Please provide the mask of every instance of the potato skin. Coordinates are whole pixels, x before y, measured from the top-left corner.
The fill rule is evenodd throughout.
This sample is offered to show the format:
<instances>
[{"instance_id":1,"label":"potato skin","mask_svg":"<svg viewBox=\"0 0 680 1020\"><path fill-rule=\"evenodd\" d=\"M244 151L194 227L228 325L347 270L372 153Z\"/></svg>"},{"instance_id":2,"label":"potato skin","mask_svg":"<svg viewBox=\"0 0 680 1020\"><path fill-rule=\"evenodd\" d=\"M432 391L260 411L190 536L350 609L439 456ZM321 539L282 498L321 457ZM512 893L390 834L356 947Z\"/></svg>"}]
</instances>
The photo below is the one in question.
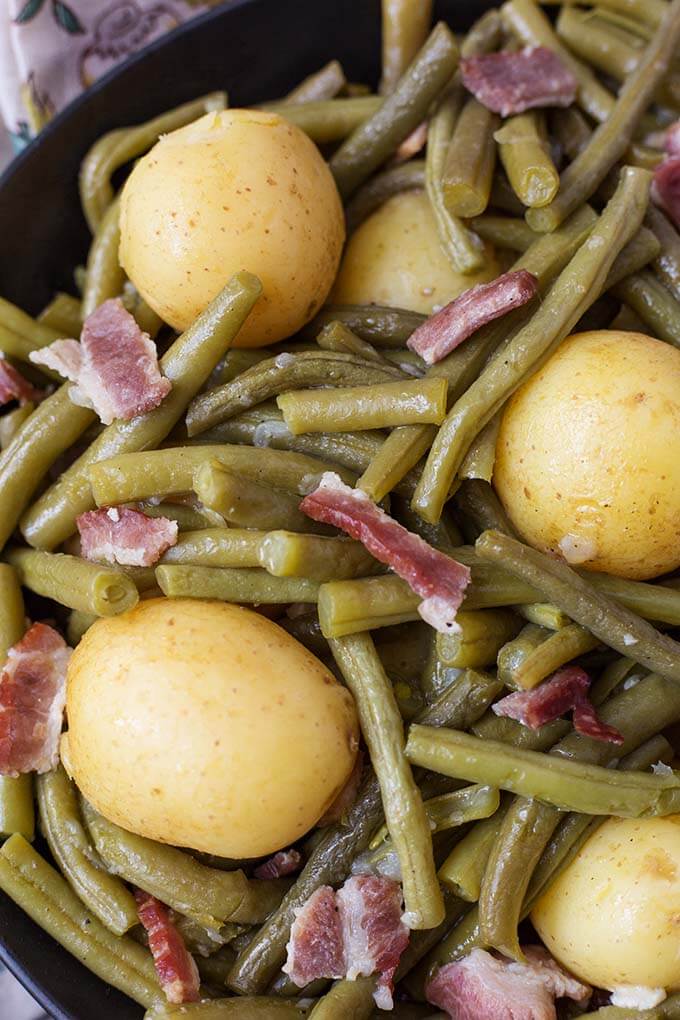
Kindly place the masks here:
<instances>
[{"instance_id":1,"label":"potato skin","mask_svg":"<svg viewBox=\"0 0 680 1020\"><path fill-rule=\"evenodd\" d=\"M680 566L680 352L669 345L642 334L603 330L574 335L566 340L548 362L511 398L501 423L493 481L515 528L527 542L541 550L565 554L569 562L632 579L650 579Z\"/></svg>"},{"instance_id":2,"label":"potato skin","mask_svg":"<svg viewBox=\"0 0 680 1020\"><path fill-rule=\"evenodd\" d=\"M263 346L293 334L312 317L326 298L337 271L345 235L343 208L332 175L314 143L299 129L275 114L236 109L212 113L160 139L151 151L136 164L125 185L122 196L120 261L130 278L153 309L177 330L185 330L221 289L233 273L245 269L260 277L264 292L237 337L236 346Z\"/></svg>"},{"instance_id":3,"label":"potato skin","mask_svg":"<svg viewBox=\"0 0 680 1020\"><path fill-rule=\"evenodd\" d=\"M610 819L589 839L572 863L554 880L532 911L532 921L548 949L560 962L582 980L610 990L621 985L660 987L674 990L680 987L680 815L661 818L637 819Z\"/></svg>"},{"instance_id":4,"label":"potato skin","mask_svg":"<svg viewBox=\"0 0 680 1020\"><path fill-rule=\"evenodd\" d=\"M427 314L451 301L467 288L496 277L500 271L491 246L487 244L486 253L487 261L483 270L470 275L459 274L452 267L440 244L435 221L424 191L413 190L394 195L361 224L349 239L332 298L336 303L359 304L373 303L413 310Z\"/></svg>"},{"instance_id":5,"label":"potato skin","mask_svg":"<svg viewBox=\"0 0 680 1020\"><path fill-rule=\"evenodd\" d=\"M76 783L97 810L124 828L153 839L227 857L242 858L266 855L298 839L316 823L348 779L356 758L359 732L353 697L314 656L273 622L247 609L225 603L186 599L145 600L128 613L94 623L71 658L67 680L68 744L65 759Z\"/></svg>"}]
</instances>

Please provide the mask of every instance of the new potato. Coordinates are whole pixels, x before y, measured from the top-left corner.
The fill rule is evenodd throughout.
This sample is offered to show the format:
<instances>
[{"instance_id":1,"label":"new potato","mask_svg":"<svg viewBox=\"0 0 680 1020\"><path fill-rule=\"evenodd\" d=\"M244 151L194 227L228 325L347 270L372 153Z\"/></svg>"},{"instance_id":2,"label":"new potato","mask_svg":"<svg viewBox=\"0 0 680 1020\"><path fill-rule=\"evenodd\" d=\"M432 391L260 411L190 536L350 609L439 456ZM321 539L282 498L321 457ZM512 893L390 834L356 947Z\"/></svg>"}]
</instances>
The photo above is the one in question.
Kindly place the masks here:
<instances>
[{"instance_id":1,"label":"new potato","mask_svg":"<svg viewBox=\"0 0 680 1020\"><path fill-rule=\"evenodd\" d=\"M291 844L314 825L345 784L356 760L359 732L353 697L310 652L274 623L257 613L234 605L190 599L158 599L143 602L126 614L97 621L86 633L71 658L67 682L68 735L63 739L63 761L84 795L100 813L126 829L157 840L231 858L259 857Z\"/></svg>"},{"instance_id":2,"label":"new potato","mask_svg":"<svg viewBox=\"0 0 680 1020\"><path fill-rule=\"evenodd\" d=\"M434 218L426 193L414 190L394 195L361 224L349 240L331 300L341 304L378 304L403 308L427 314L451 301L463 291L476 284L494 279L500 271L491 246L487 245L484 269L469 276L456 272L441 247Z\"/></svg>"},{"instance_id":3,"label":"new potato","mask_svg":"<svg viewBox=\"0 0 680 1020\"><path fill-rule=\"evenodd\" d=\"M315 314L326 298L337 271L345 235L343 210L332 175L318 149L300 129L272 113L235 109L212 113L162 138L136 165L125 184L122 196L120 262L132 281L153 309L176 330L185 330L237 270L249 270L262 281L263 294L237 337L236 346L259 346L276 342L296 332Z\"/></svg>"},{"instance_id":4,"label":"new potato","mask_svg":"<svg viewBox=\"0 0 680 1020\"><path fill-rule=\"evenodd\" d=\"M602 330L575 335L566 340L548 362L519 389L505 409L497 444L493 482L515 528L528 543L542 550L560 553L570 562L632 579L652 578L680 567L680 351L667 344L638 333Z\"/></svg>"}]
</instances>

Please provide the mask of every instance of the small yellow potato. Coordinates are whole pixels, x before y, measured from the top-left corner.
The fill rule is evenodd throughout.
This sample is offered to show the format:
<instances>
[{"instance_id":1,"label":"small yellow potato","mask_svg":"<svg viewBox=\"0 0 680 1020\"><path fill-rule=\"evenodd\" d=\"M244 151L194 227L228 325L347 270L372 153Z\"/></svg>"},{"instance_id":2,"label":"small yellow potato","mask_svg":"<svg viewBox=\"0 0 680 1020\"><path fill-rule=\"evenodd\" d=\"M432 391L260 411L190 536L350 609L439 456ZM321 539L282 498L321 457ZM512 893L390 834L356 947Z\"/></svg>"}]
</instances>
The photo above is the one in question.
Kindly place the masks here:
<instances>
[{"instance_id":1,"label":"small yellow potato","mask_svg":"<svg viewBox=\"0 0 680 1020\"><path fill-rule=\"evenodd\" d=\"M266 856L298 839L317 822L345 784L356 760L359 732L353 697L311 653L272 621L252 611L231 604L189 599L155 599L142 602L130 612L95 622L86 633L71 658L67 681L68 734L62 739L65 765L86 798L107 818L130 831L164 842L230 858Z\"/></svg>"},{"instance_id":2,"label":"small yellow potato","mask_svg":"<svg viewBox=\"0 0 680 1020\"><path fill-rule=\"evenodd\" d=\"M332 296L333 302L344 304L380 304L430 314L476 284L494 279L500 272L492 246L486 245L486 263L483 269L473 274L465 275L455 271L440 244L435 220L425 192L414 190L395 195L364 221L350 237Z\"/></svg>"},{"instance_id":3,"label":"small yellow potato","mask_svg":"<svg viewBox=\"0 0 680 1020\"><path fill-rule=\"evenodd\" d=\"M312 141L298 128L277 115L254 110L236 109L211 113L161 138L151 151L138 162L124 186L122 198L120 259L122 266L143 297L162 318L180 332L188 327L237 270L248 270L261 278L263 293L237 338L236 347L269 345L294 333L313 317L328 295L339 265L345 233L342 204L328 166Z\"/></svg>"},{"instance_id":4,"label":"small yellow potato","mask_svg":"<svg viewBox=\"0 0 680 1020\"><path fill-rule=\"evenodd\" d=\"M680 350L640 333L603 330L574 335L566 340L548 362L519 389L506 408L499 432L493 482L516 530L531 546L563 556L569 563L634 579L649 579L680 567Z\"/></svg>"},{"instance_id":5,"label":"small yellow potato","mask_svg":"<svg viewBox=\"0 0 680 1020\"><path fill-rule=\"evenodd\" d=\"M589 839L572 863L552 882L534 908L531 919L546 946L559 962L583 981L610 990L620 986L674 990L680 989L680 814L661 818L633 819L610 819Z\"/></svg>"}]
</instances>

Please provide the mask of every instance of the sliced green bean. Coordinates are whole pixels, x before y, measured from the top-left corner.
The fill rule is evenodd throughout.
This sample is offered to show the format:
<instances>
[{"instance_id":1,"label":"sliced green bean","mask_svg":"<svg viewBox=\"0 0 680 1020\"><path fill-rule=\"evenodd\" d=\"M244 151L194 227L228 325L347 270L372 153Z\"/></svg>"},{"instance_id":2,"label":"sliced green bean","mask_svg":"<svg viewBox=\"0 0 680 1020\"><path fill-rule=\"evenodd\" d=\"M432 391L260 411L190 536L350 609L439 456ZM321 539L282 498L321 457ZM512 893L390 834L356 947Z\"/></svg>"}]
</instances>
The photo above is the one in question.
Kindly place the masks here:
<instances>
[{"instance_id":1,"label":"sliced green bean","mask_svg":"<svg viewBox=\"0 0 680 1020\"><path fill-rule=\"evenodd\" d=\"M89 628L98 618L96 615L78 610L72 610L69 614L66 631L69 646L75 647L80 641Z\"/></svg>"},{"instance_id":2,"label":"sliced green bean","mask_svg":"<svg viewBox=\"0 0 680 1020\"><path fill-rule=\"evenodd\" d=\"M59 291L52 300L39 315L38 321L44 325L56 331L63 337L79 337L82 325L82 304L78 299L69 294Z\"/></svg>"},{"instance_id":3,"label":"sliced green bean","mask_svg":"<svg viewBox=\"0 0 680 1020\"><path fill-rule=\"evenodd\" d=\"M671 344L676 347L680 347L680 302L651 272L643 271L627 277L619 282L612 290L613 295L630 307L646 324L652 335Z\"/></svg>"},{"instance_id":4,"label":"sliced green bean","mask_svg":"<svg viewBox=\"0 0 680 1020\"><path fill-rule=\"evenodd\" d=\"M392 196L406 191L425 188L425 161L415 159L390 168L368 180L356 193L346 208L347 233L352 233L357 227Z\"/></svg>"},{"instance_id":5,"label":"sliced green bean","mask_svg":"<svg viewBox=\"0 0 680 1020\"><path fill-rule=\"evenodd\" d=\"M314 1006L309 1016L310 1020L341 1020L346 1017L350 1017L354 1020L367 1020L374 1015L375 1004L373 998L376 981L375 977L365 977L361 976L354 980L343 979L334 983L331 988Z\"/></svg>"},{"instance_id":6,"label":"sliced green bean","mask_svg":"<svg viewBox=\"0 0 680 1020\"><path fill-rule=\"evenodd\" d=\"M0 776L0 841L18 831L30 843L34 837L34 817L32 783L31 774L24 774L17 777ZM3 667L10 648L19 642L25 631L25 611L21 589L16 572L10 564L0 563L0 671Z\"/></svg>"},{"instance_id":7,"label":"sliced green bean","mask_svg":"<svg viewBox=\"0 0 680 1020\"><path fill-rule=\"evenodd\" d=\"M141 501L138 508L148 516L155 518L162 517L176 522L180 533L213 528L222 529L225 525L224 519L220 515L206 507L186 505L181 503L163 502L159 504Z\"/></svg>"},{"instance_id":8,"label":"sliced green bean","mask_svg":"<svg viewBox=\"0 0 680 1020\"><path fill-rule=\"evenodd\" d=\"M119 262L120 232L119 220L120 210L120 199L114 199L107 208L95 233L88 255L82 304L82 319L88 318L106 299L118 297L122 294L125 276Z\"/></svg>"},{"instance_id":9,"label":"sliced green bean","mask_svg":"<svg viewBox=\"0 0 680 1020\"><path fill-rule=\"evenodd\" d=\"M479 819L487 819L498 810L500 801L498 790L488 785L473 784L462 788L424 801L424 805L432 833L442 832ZM383 826L374 836L369 847L372 850L378 849L389 837L387 826Z\"/></svg>"},{"instance_id":10,"label":"sliced green bean","mask_svg":"<svg viewBox=\"0 0 680 1020\"><path fill-rule=\"evenodd\" d=\"M514 612L499 610L460 611L456 617L461 630L453 634L437 634L436 639L438 657L446 668L479 668L494 665L500 649L517 633L519 622Z\"/></svg>"},{"instance_id":11,"label":"sliced green bean","mask_svg":"<svg viewBox=\"0 0 680 1020\"><path fill-rule=\"evenodd\" d=\"M499 147L499 155L513 190L524 206L536 209L548 204L556 195L560 182L559 174L552 160L544 119L536 111L514 116L506 120L501 128L495 132L494 138Z\"/></svg>"},{"instance_id":12,"label":"sliced green bean","mask_svg":"<svg viewBox=\"0 0 680 1020\"><path fill-rule=\"evenodd\" d=\"M218 567L256 567L260 565L260 547L268 532L245 529L227 528L207 528L197 531L187 531L181 534L176 545L167 550L162 559L162 563Z\"/></svg>"},{"instance_id":13,"label":"sliced green bean","mask_svg":"<svg viewBox=\"0 0 680 1020\"><path fill-rule=\"evenodd\" d=\"M15 834L0 848L0 888L40 926L69 952L104 981L123 992L144 1007L150 1007L163 1000L150 953L130 938L113 935L88 911L65 881L19 834Z\"/></svg>"},{"instance_id":14,"label":"sliced green bean","mask_svg":"<svg viewBox=\"0 0 680 1020\"><path fill-rule=\"evenodd\" d=\"M4 666L5 660L10 649L22 639L26 629L24 604L18 576L13 566L5 563L0 563L0 672Z\"/></svg>"},{"instance_id":15,"label":"sliced green bean","mask_svg":"<svg viewBox=\"0 0 680 1020\"><path fill-rule=\"evenodd\" d=\"M42 548L52 549L74 533L76 516L94 506L88 470L96 463L122 453L155 447L165 438L177 422L187 406L224 355L261 292L261 286L257 278L248 273L242 272L234 275L221 292L187 331L178 338L160 360L161 372L172 382L172 390L158 408L127 421L117 421L103 430L90 446L35 503L23 518L22 529L29 544Z\"/></svg>"},{"instance_id":16,"label":"sliced green bean","mask_svg":"<svg viewBox=\"0 0 680 1020\"><path fill-rule=\"evenodd\" d=\"M557 631L569 625L571 621L568 616L555 606L549 603L534 603L516 607L516 611L528 622L549 630Z\"/></svg>"},{"instance_id":17,"label":"sliced green bean","mask_svg":"<svg viewBox=\"0 0 680 1020\"><path fill-rule=\"evenodd\" d=\"M269 532L260 542L258 552L258 563L271 574L280 577L303 577L319 582L357 577L376 572L377 563L360 543L348 539L297 534L283 530Z\"/></svg>"},{"instance_id":18,"label":"sliced green bean","mask_svg":"<svg viewBox=\"0 0 680 1020\"><path fill-rule=\"evenodd\" d=\"M465 479L455 493L455 502L460 514L474 526L475 538L483 531L491 527L509 534L513 534L514 530L492 486L482 479Z\"/></svg>"},{"instance_id":19,"label":"sliced green bean","mask_svg":"<svg viewBox=\"0 0 680 1020\"><path fill-rule=\"evenodd\" d=\"M28 401L24 404L17 407L13 410L2 415L0 419L0 449L5 451L21 427L30 415L34 412L36 406L32 401Z\"/></svg>"},{"instance_id":20,"label":"sliced green bean","mask_svg":"<svg viewBox=\"0 0 680 1020\"><path fill-rule=\"evenodd\" d=\"M432 0L423 0L417 4L409 0L382 0L382 73L379 91L384 95L389 95L395 88L427 38L432 16Z\"/></svg>"},{"instance_id":21,"label":"sliced green bean","mask_svg":"<svg viewBox=\"0 0 680 1020\"><path fill-rule=\"evenodd\" d=\"M403 347L411 334L425 321L426 316L420 313L402 309L376 305L330 305L325 306L301 331L301 337L314 340L324 326L336 320L342 322L362 338L379 347Z\"/></svg>"},{"instance_id":22,"label":"sliced green bean","mask_svg":"<svg viewBox=\"0 0 680 1020\"><path fill-rule=\"evenodd\" d=\"M457 68L458 51L454 37L441 21L434 29L421 49L375 114L351 134L330 160L330 166L342 197L346 199L386 160L397 147L422 121L430 105L446 85Z\"/></svg>"},{"instance_id":23,"label":"sliced green bean","mask_svg":"<svg viewBox=\"0 0 680 1020\"><path fill-rule=\"evenodd\" d=\"M51 553L25 548L15 547L6 551L7 559L16 569L23 586L44 597L49 598L71 609L76 609L99 616L116 615L133 607L139 598L136 586L123 570L94 563L62 553Z\"/></svg>"},{"instance_id":24,"label":"sliced green bean","mask_svg":"<svg viewBox=\"0 0 680 1020\"><path fill-rule=\"evenodd\" d=\"M317 343L324 351L354 355L358 356L367 361L383 365L389 364L382 353L366 341L359 337L338 320L330 323L321 330L317 338Z\"/></svg>"},{"instance_id":25,"label":"sliced green bean","mask_svg":"<svg viewBox=\"0 0 680 1020\"><path fill-rule=\"evenodd\" d=\"M59 330L42 321L33 318L21 309L4 298L0 298L0 326L24 340L26 353L22 360L28 360L28 352L48 345L62 336Z\"/></svg>"},{"instance_id":26,"label":"sliced green bean","mask_svg":"<svg viewBox=\"0 0 680 1020\"><path fill-rule=\"evenodd\" d=\"M322 101L331 99L339 93L347 83L342 66L338 60L331 60L321 68L307 77L286 96L286 103L306 103L316 101Z\"/></svg>"},{"instance_id":27,"label":"sliced green bean","mask_svg":"<svg viewBox=\"0 0 680 1020\"><path fill-rule=\"evenodd\" d=\"M264 570L249 568L222 568L176 564L160 565L156 570L156 578L163 593L168 597L214 599L236 603L316 603L318 596L318 583L301 577L275 577Z\"/></svg>"},{"instance_id":28,"label":"sliced green bean","mask_svg":"<svg viewBox=\"0 0 680 1020\"><path fill-rule=\"evenodd\" d=\"M629 16L634 22L639 23L643 26L648 26L655 28L659 26L666 12L667 4L664 0L598 0L598 5L606 10L611 11Z\"/></svg>"},{"instance_id":29,"label":"sliced green bean","mask_svg":"<svg viewBox=\"0 0 680 1020\"><path fill-rule=\"evenodd\" d=\"M279 529L294 531L305 531L312 530L310 519L299 509L299 496L278 490L254 480L244 478L225 469L218 459L201 464L194 476L193 488L202 503L219 513L228 523L240 528L254 528L262 530Z\"/></svg>"},{"instance_id":30,"label":"sliced green bean","mask_svg":"<svg viewBox=\"0 0 680 1020\"><path fill-rule=\"evenodd\" d=\"M501 422L501 414L496 414L481 431L472 443L459 469L459 478L464 479L479 479L490 483L492 478L494 469L497 443Z\"/></svg>"},{"instance_id":31,"label":"sliced green bean","mask_svg":"<svg viewBox=\"0 0 680 1020\"><path fill-rule=\"evenodd\" d=\"M438 874L439 880L457 896L468 902L478 902L485 868L494 844L498 837L504 817L510 804L504 803L496 812L473 827L467 834L454 848L439 869Z\"/></svg>"},{"instance_id":32,"label":"sliced green bean","mask_svg":"<svg viewBox=\"0 0 680 1020\"><path fill-rule=\"evenodd\" d=\"M215 999L175 1006L165 1003L148 1010L143 1020L164 1020L176 1017L186 1017L190 1020L194 1017L198 1020L249 1020L301 1020L307 1011L284 999L262 996Z\"/></svg>"},{"instance_id":33,"label":"sliced green bean","mask_svg":"<svg viewBox=\"0 0 680 1020\"><path fill-rule=\"evenodd\" d=\"M316 144L320 145L342 141L369 121L381 107L383 101L378 97L371 94L346 98L336 98L328 100L298 104L286 102L263 104L263 109L277 114L298 127L308 135Z\"/></svg>"},{"instance_id":34,"label":"sliced green bean","mask_svg":"<svg viewBox=\"0 0 680 1020\"><path fill-rule=\"evenodd\" d=\"M535 370L567 335L604 286L607 275L618 253L639 229L647 203L649 180L648 172L624 167L616 194L608 204L588 238L561 273L526 326L518 331L489 361L474 383L455 403L434 442L414 496L413 507L428 521L438 520L458 469L472 441L529 373Z\"/></svg>"},{"instance_id":35,"label":"sliced green bean","mask_svg":"<svg viewBox=\"0 0 680 1020\"><path fill-rule=\"evenodd\" d=\"M533 231L523 219L507 216L501 216L485 213L471 220L471 227L480 237L498 247L520 252L526 251L537 238L537 234Z\"/></svg>"},{"instance_id":36,"label":"sliced green bean","mask_svg":"<svg viewBox=\"0 0 680 1020\"><path fill-rule=\"evenodd\" d=\"M650 203L645 220L646 224L656 237L660 245L660 251L654 262L654 268L655 272L676 300L680 302L680 235L663 212Z\"/></svg>"},{"instance_id":37,"label":"sliced green bean","mask_svg":"<svg viewBox=\"0 0 680 1020\"><path fill-rule=\"evenodd\" d=\"M445 204L448 210L456 216L469 218L483 213L489 202L496 152L493 136L500 123L499 118L475 99L470 97L463 107L454 127L443 172L442 186Z\"/></svg>"},{"instance_id":38,"label":"sliced green bean","mask_svg":"<svg viewBox=\"0 0 680 1020\"><path fill-rule=\"evenodd\" d=\"M599 640L577 624L572 623L551 633L541 635L542 639L533 646L526 649L525 654L506 655L502 664L499 655L499 669L506 683L516 689L530 689L536 686L562 666L599 646Z\"/></svg>"}]
</instances>

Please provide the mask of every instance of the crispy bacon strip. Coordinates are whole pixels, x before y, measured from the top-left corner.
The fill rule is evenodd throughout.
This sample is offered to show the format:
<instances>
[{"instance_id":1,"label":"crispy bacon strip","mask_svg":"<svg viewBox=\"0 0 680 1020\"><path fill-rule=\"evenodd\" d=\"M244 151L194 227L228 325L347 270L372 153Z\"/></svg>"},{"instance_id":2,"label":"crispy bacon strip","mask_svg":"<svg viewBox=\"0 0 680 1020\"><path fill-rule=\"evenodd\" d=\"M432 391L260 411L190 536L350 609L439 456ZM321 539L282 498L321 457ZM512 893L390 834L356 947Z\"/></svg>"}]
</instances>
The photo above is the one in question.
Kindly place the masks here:
<instances>
[{"instance_id":1,"label":"crispy bacon strip","mask_svg":"<svg viewBox=\"0 0 680 1020\"><path fill-rule=\"evenodd\" d=\"M524 305L536 295L538 288L537 277L525 270L506 272L490 283L477 285L465 291L418 327L407 341L407 346L421 356L427 364L434 364L443 358L485 324L506 314L513 309Z\"/></svg>"},{"instance_id":2,"label":"crispy bacon strip","mask_svg":"<svg viewBox=\"0 0 680 1020\"><path fill-rule=\"evenodd\" d=\"M22 405L29 401L39 401L43 395L41 391L36 388L15 368L6 360L0 356L0 406L17 399Z\"/></svg>"},{"instance_id":3,"label":"crispy bacon strip","mask_svg":"<svg viewBox=\"0 0 680 1020\"><path fill-rule=\"evenodd\" d=\"M463 58L460 63L463 84L484 106L504 117L520 113L532 108L551 106L568 106L576 99L577 81L572 73L552 50L541 46L525 48L519 51L501 51Z\"/></svg>"},{"instance_id":4,"label":"crispy bacon strip","mask_svg":"<svg viewBox=\"0 0 680 1020\"><path fill-rule=\"evenodd\" d=\"M680 154L665 159L655 170L651 190L652 200L665 211L676 227L680 228Z\"/></svg>"},{"instance_id":5,"label":"crispy bacon strip","mask_svg":"<svg viewBox=\"0 0 680 1020\"><path fill-rule=\"evenodd\" d=\"M588 698L591 677L579 667L567 666L532 690L514 692L493 705L494 714L515 719L531 729L536 729L555 720L567 712L573 710L573 721L575 730L594 739L619 744L623 743L624 737L617 729L602 722Z\"/></svg>"},{"instance_id":6,"label":"crispy bacon strip","mask_svg":"<svg viewBox=\"0 0 680 1020\"><path fill-rule=\"evenodd\" d=\"M287 960L282 969L298 987L302 988L317 978L337 979L345 976L345 959L342 933L334 890L328 886L322 886L313 893L302 907L296 910L287 947Z\"/></svg>"},{"instance_id":7,"label":"crispy bacon strip","mask_svg":"<svg viewBox=\"0 0 680 1020\"><path fill-rule=\"evenodd\" d=\"M556 1020L554 998L567 997L583 1004L590 996L590 989L563 971L542 947L525 947L526 963L517 963L475 948L464 958L442 967L426 987L426 1000L447 1012L451 1020Z\"/></svg>"},{"instance_id":8,"label":"crispy bacon strip","mask_svg":"<svg viewBox=\"0 0 680 1020\"><path fill-rule=\"evenodd\" d=\"M79 344L73 340L60 340L30 355L32 362L53 368L75 384L71 389L70 396L74 403L93 408L104 425L116 419L129 420L158 406L171 389L171 382L160 374L156 349L148 334L144 333L119 299L108 299L85 320Z\"/></svg>"},{"instance_id":9,"label":"crispy bacon strip","mask_svg":"<svg viewBox=\"0 0 680 1020\"><path fill-rule=\"evenodd\" d=\"M200 979L196 963L188 951L180 934L171 920L168 908L153 896L136 888L134 892L139 920L147 932L150 949L161 986L168 1002L178 1004L199 1001Z\"/></svg>"},{"instance_id":10,"label":"crispy bacon strip","mask_svg":"<svg viewBox=\"0 0 680 1020\"><path fill-rule=\"evenodd\" d=\"M335 473L325 472L317 489L304 498L299 507L312 519L335 526L361 542L375 558L391 567L423 599L418 608L420 616L432 626L443 633L450 633L458 629L455 618L470 579L470 570L452 558L436 550L422 539L399 524L378 507L360 490L347 487Z\"/></svg>"},{"instance_id":11,"label":"crispy bacon strip","mask_svg":"<svg viewBox=\"0 0 680 1020\"><path fill-rule=\"evenodd\" d=\"M87 512L79 515L76 521L81 540L81 555L88 560L134 566L150 566L156 563L165 551L177 542L178 526L176 522L164 517L152 518L137 509L110 507Z\"/></svg>"},{"instance_id":12,"label":"crispy bacon strip","mask_svg":"<svg viewBox=\"0 0 680 1020\"><path fill-rule=\"evenodd\" d=\"M71 652L60 635L53 628L41 623L34 623L18 643L10 649L0 679L0 774L14 776L32 771L45 772L55 767L58 761L58 746L62 725L66 694L66 669Z\"/></svg>"},{"instance_id":13,"label":"crispy bacon strip","mask_svg":"<svg viewBox=\"0 0 680 1020\"><path fill-rule=\"evenodd\" d=\"M295 849L292 848L286 851L279 851L268 860L256 867L253 874L256 879L274 879L284 877L295 873L302 869L302 855Z\"/></svg>"}]
</instances>

